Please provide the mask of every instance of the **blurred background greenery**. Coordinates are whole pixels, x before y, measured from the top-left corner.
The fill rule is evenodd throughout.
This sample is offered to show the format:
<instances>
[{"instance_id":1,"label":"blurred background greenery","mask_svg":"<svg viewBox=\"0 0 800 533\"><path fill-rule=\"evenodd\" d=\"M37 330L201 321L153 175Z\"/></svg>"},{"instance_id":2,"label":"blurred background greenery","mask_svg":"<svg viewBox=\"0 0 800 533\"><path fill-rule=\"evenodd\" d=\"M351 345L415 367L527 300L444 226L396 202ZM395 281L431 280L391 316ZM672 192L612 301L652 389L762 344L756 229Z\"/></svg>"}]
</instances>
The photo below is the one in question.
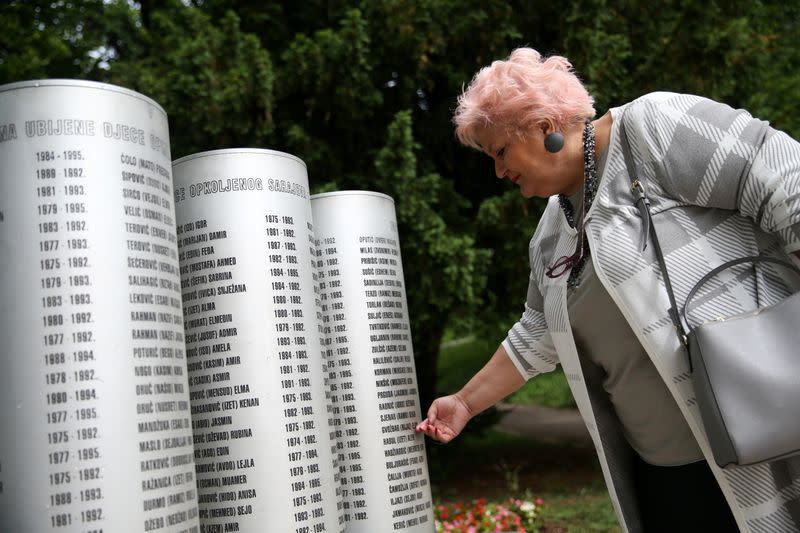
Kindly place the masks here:
<instances>
[{"instance_id":1,"label":"blurred background greenery","mask_svg":"<svg viewBox=\"0 0 800 533\"><path fill-rule=\"evenodd\" d=\"M306 161L312 190L369 189L392 195L396 203L421 400L424 407L439 393L455 391L489 356L521 311L528 276L527 245L543 207L543 200L523 200L509 183L495 179L490 159L455 142L451 121L456 97L478 69L519 46L532 46L544 53L568 56L596 99L598 114L652 90L699 93L748 110L797 138L800 134L797 88L800 81L800 3L777 0L643 0L549 2L517 0L138 0L9 0L0 4L0 83L42 78L77 78L111 82L139 91L158 101L169 115L173 159L202 150L246 146L264 147L293 153ZM572 402L562 377L555 373L518 392L511 400L566 407ZM461 344L441 345L445 337Z\"/></svg>"},{"instance_id":2,"label":"blurred background greenery","mask_svg":"<svg viewBox=\"0 0 800 533\"><path fill-rule=\"evenodd\" d=\"M596 99L598 113L655 89L697 93L743 107L796 137L800 134L797 92L800 51L800 3L777 0L664 0L657 5L639 0L550 2L513 0L181 0L10 0L0 4L0 83L40 78L82 78L115 83L142 92L159 102L169 114L173 159L202 150L243 146L265 147L291 152L306 161L313 190L360 188L384 192L395 197L422 403L426 405L437 393L439 348L446 330L458 336L469 333L495 346L520 312L527 282L527 244L543 205L541 200L524 201L508 184L494 178L490 159L456 143L450 119L458 93L478 69L524 45L569 57Z\"/></svg>"}]
</instances>

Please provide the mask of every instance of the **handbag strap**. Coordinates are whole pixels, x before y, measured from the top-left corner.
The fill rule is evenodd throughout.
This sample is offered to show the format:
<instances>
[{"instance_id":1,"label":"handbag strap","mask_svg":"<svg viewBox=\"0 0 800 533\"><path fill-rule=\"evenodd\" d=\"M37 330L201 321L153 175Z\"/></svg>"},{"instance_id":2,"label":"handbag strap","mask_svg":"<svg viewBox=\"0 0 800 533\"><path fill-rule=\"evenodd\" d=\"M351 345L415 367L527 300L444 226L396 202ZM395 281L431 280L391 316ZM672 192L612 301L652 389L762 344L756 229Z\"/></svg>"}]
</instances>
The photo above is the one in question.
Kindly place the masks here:
<instances>
[{"instance_id":1,"label":"handbag strap","mask_svg":"<svg viewBox=\"0 0 800 533\"><path fill-rule=\"evenodd\" d=\"M623 153L631 184L630 190L635 196L635 204L639 210L642 220L641 251L646 250L648 233L652 240L653 248L661 270L670 304L668 311L670 317L681 341L684 346L688 345L687 326L682 322L663 254L652 219L650 208L650 203L646 196L644 188L638 177L637 170L625 129L624 113L620 121L619 131Z\"/></svg>"},{"instance_id":2,"label":"handbag strap","mask_svg":"<svg viewBox=\"0 0 800 533\"><path fill-rule=\"evenodd\" d=\"M631 184L631 191L635 196L635 204L638 208L643 222L641 239L642 243L641 251L646 250L648 232L652 239L654 251L661 269L670 303L669 315L683 344L688 346L688 334L694 329L688 322L686 315L689 304L700 289L704 285L711 279L721 272L739 264L765 262L782 266L800 275L800 268L787 261L776 258L764 256L748 256L726 262L713 269L705 275L692 287L687 296L683 306L679 310L674 294L664 258L653 222L650 210L650 203L646 196L644 189L638 177L637 169L631 150L625 129L624 113L620 121L619 131L623 153Z\"/></svg>"},{"instance_id":3,"label":"handbag strap","mask_svg":"<svg viewBox=\"0 0 800 533\"><path fill-rule=\"evenodd\" d=\"M689 333L694 329L689 323L686 317L689 304L701 287L712 278L721 272L739 264L763 262L772 263L784 267L800 276L800 269L790 262L776 258L764 256L747 256L727 262L713 269L700 279L689 292L681 310L681 318L688 328Z\"/></svg>"}]
</instances>

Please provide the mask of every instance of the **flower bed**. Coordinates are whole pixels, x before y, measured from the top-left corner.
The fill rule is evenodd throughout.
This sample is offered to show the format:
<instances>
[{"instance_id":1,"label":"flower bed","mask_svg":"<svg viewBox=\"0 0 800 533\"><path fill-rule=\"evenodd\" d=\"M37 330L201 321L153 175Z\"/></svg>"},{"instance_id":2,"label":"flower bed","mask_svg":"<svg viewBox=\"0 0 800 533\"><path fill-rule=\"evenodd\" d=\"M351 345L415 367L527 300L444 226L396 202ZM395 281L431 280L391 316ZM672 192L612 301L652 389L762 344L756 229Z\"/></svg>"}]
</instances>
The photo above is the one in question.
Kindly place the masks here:
<instances>
[{"instance_id":1,"label":"flower bed","mask_svg":"<svg viewBox=\"0 0 800 533\"><path fill-rule=\"evenodd\" d=\"M488 502L482 498L468 503L462 502L451 504L441 504L435 506L435 524L437 533L450 532L476 533L505 532L532 533L537 532L543 526L542 499L526 500L511 498L501 502Z\"/></svg>"}]
</instances>

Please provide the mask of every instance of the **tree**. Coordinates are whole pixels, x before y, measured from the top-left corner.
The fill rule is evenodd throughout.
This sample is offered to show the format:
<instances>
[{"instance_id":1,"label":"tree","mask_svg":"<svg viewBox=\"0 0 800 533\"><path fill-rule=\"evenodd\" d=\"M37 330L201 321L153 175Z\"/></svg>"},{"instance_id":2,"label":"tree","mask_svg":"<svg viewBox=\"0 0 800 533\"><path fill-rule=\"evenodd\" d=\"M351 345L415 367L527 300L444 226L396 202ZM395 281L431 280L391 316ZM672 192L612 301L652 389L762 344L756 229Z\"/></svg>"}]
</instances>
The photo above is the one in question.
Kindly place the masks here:
<instances>
[{"instance_id":1,"label":"tree","mask_svg":"<svg viewBox=\"0 0 800 533\"><path fill-rule=\"evenodd\" d=\"M396 199L396 211L401 242L409 313L413 323L412 334L419 379L420 396L427 401L433 399L435 392L436 367L439 345L453 309L476 306L481 300L480 296L485 282L489 251L475 247L474 239L467 233L453 231L447 224L444 216L456 195L449 183L436 173L419 174L416 155L419 145L413 140L411 112L401 110L389 126L386 144L378 153L375 162L375 178L367 180L370 187L386 193Z\"/></svg>"},{"instance_id":2,"label":"tree","mask_svg":"<svg viewBox=\"0 0 800 533\"><path fill-rule=\"evenodd\" d=\"M166 109L169 117L172 154L176 157L211 149L246 146L262 146L268 143L273 131L274 85L275 74L270 57L255 37L240 30L240 19L232 12L227 12L216 24L202 11L174 4L171 9L155 10L149 14L150 29L142 27L132 41L140 43L113 63L108 77L111 82L135 89L153 98Z\"/></svg>"},{"instance_id":3,"label":"tree","mask_svg":"<svg viewBox=\"0 0 800 533\"><path fill-rule=\"evenodd\" d=\"M666 0L655 10L641 0L577 0L568 5L514 0L311 0L305 2L241 0L178 0L131 2L124 0L13 0L0 5L4 31L0 36L0 82L47 77L73 77L115 82L152 96L168 110L173 156L232 146L262 146L295 153L306 162L314 189L357 188L380 190L394 197L399 220L415 349L424 404L432 397L438 344L445 324L462 325L498 341L521 311L528 275L526 247L544 202L522 200L512 186L493 178L492 165L486 156L460 146L454 139L451 117L457 95L478 69L524 45L567 56L596 98L598 113L652 90L694 91L747 109L795 135L800 135L800 113L795 97L800 59L800 6L780 1Z\"/></svg>"},{"instance_id":4,"label":"tree","mask_svg":"<svg viewBox=\"0 0 800 533\"><path fill-rule=\"evenodd\" d=\"M75 3L62 0L55 1L35 0L11 0L0 7L3 30L0 34L0 83L47 78L90 78L96 73L98 57L92 52L103 44L102 18L103 0L87 0Z\"/></svg>"}]
</instances>

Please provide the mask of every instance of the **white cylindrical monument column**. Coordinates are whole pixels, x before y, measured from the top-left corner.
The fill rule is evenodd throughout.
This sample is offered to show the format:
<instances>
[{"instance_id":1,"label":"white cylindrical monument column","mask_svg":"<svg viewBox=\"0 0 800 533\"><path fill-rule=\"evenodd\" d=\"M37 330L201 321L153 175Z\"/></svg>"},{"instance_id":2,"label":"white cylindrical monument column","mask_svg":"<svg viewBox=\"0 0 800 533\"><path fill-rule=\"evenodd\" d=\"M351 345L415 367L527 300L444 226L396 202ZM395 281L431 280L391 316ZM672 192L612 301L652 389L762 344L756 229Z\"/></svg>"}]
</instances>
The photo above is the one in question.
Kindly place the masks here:
<instances>
[{"instance_id":1,"label":"white cylindrical monument column","mask_svg":"<svg viewBox=\"0 0 800 533\"><path fill-rule=\"evenodd\" d=\"M413 431L421 416L402 263L393 199L387 195L365 191L342 191L314 195L311 202L318 243L318 267L326 356L331 359L332 401L347 532L395 531L430 532L434 530L432 502L423 436Z\"/></svg>"},{"instance_id":2,"label":"white cylindrical monument column","mask_svg":"<svg viewBox=\"0 0 800 533\"><path fill-rule=\"evenodd\" d=\"M180 283L175 227L167 115L156 102L138 93L111 85L76 80L41 80L0 86L0 302L0 337L3 343L0 393L0 530L19 532L83 532L198 531L192 440L184 348Z\"/></svg>"},{"instance_id":3,"label":"white cylindrical monument column","mask_svg":"<svg viewBox=\"0 0 800 533\"><path fill-rule=\"evenodd\" d=\"M255 149L229 149L195 154L175 161L176 202L188 363L197 468L200 518L205 530L272 531L306 533L339 531L336 491L318 326L314 234L305 164L295 156L275 151Z\"/></svg>"}]
</instances>

